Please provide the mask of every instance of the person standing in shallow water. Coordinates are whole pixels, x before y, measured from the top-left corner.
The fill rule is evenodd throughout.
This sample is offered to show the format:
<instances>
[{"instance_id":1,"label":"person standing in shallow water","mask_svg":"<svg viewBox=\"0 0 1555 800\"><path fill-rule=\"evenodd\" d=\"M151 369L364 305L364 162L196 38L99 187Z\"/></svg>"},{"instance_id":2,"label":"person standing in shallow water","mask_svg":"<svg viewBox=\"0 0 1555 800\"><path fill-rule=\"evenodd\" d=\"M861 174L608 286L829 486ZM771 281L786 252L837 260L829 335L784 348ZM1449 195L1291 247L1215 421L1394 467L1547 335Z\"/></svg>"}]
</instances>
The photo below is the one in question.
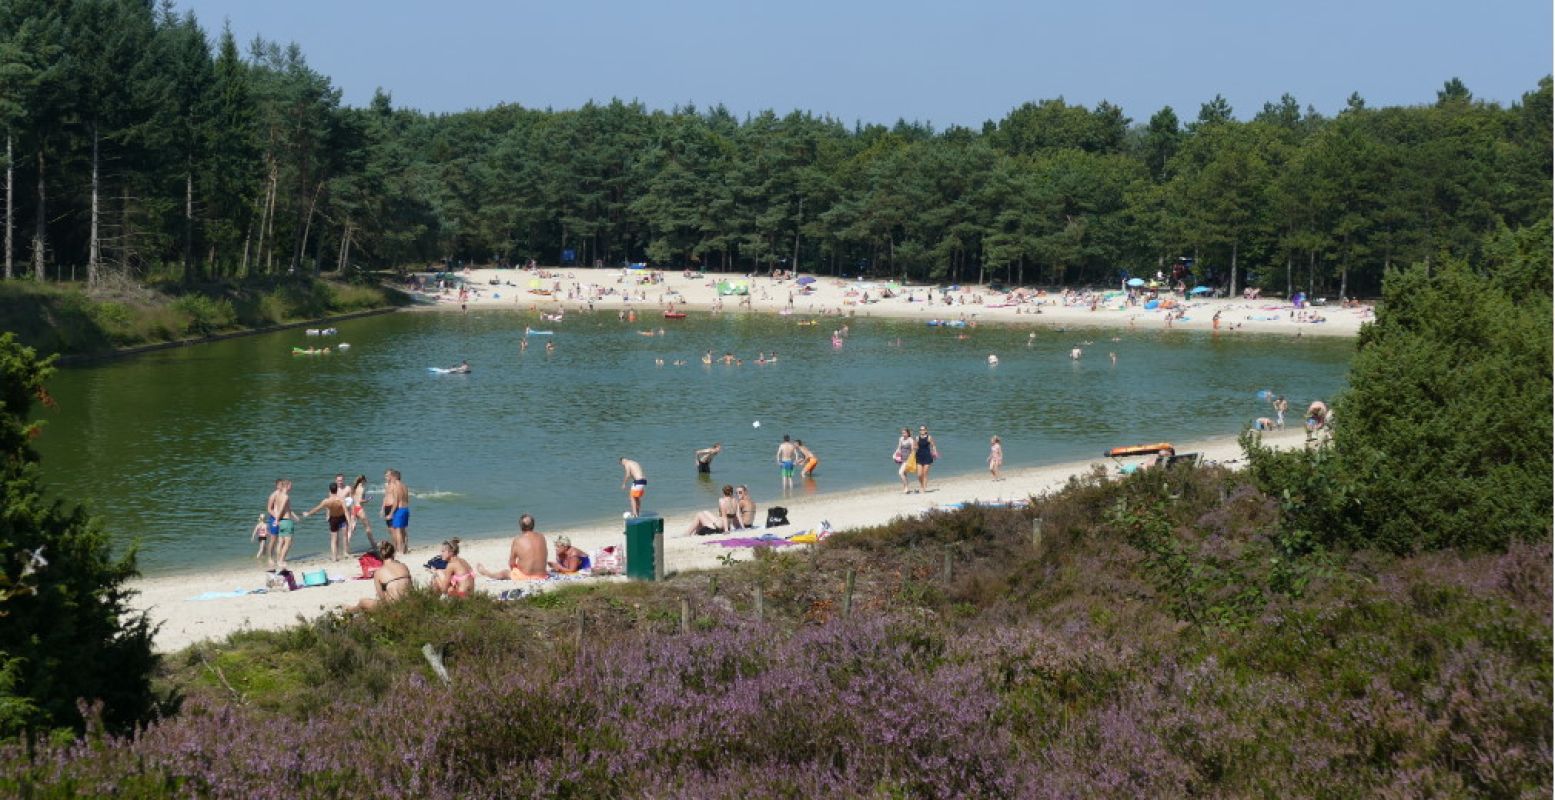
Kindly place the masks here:
<instances>
[{"instance_id":1,"label":"person standing in shallow water","mask_svg":"<svg viewBox=\"0 0 1555 800\"><path fill-rule=\"evenodd\" d=\"M928 488L928 477L931 467L938 458L937 447L926 426L920 426L919 435L916 440L915 459L916 459L920 493L926 492Z\"/></svg>"},{"instance_id":2,"label":"person standing in shallow water","mask_svg":"<svg viewBox=\"0 0 1555 800\"><path fill-rule=\"evenodd\" d=\"M401 474L398 470L390 469L385 472L385 488L382 507L386 523L397 552L403 554L410 552L408 546L408 527L410 516L410 499L408 489L402 480Z\"/></svg>"},{"instance_id":3,"label":"person standing in shallow water","mask_svg":"<svg viewBox=\"0 0 1555 800\"><path fill-rule=\"evenodd\" d=\"M797 448L792 441L790 436L785 434L777 450L775 459L780 467L782 483L782 488L785 493L792 490L795 465L798 452Z\"/></svg>"}]
</instances>

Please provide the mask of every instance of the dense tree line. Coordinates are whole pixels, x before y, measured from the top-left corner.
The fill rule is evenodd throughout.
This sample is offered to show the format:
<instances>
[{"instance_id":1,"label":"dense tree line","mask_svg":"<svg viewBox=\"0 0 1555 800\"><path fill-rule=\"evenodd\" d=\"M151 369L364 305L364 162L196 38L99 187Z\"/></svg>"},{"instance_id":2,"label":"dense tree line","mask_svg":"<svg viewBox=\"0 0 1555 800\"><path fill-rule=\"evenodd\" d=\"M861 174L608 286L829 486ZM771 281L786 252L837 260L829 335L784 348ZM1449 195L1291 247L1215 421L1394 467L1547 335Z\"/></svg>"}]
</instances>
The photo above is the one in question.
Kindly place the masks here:
<instances>
[{"instance_id":1,"label":"dense tree line","mask_svg":"<svg viewBox=\"0 0 1555 800\"><path fill-rule=\"evenodd\" d=\"M978 130L911 123L851 126L803 112L736 117L723 107L654 110L620 100L557 112L506 105L448 115L397 109L381 90L366 108L345 107L329 78L310 68L299 49L259 40L242 49L227 30L212 39L193 17L147 0L12 0L0 9L0 124L6 140L5 275L43 279L170 275L197 280L405 265L442 258L556 263L570 250L580 263L637 261L752 271L787 265L820 272L881 274L936 281L995 280L1023 283L1109 283L1185 256L1196 258L1200 277L1234 290L1250 282L1277 290L1375 295L1389 266L1478 257L1486 236L1547 219L1551 213L1551 83L1548 76L1509 109L1478 100L1455 78L1428 105L1372 109L1357 95L1332 119L1285 95L1242 122L1218 95L1186 122L1166 107L1139 124L1108 102L1089 109L1054 99L1024 104Z\"/></svg>"}]
</instances>

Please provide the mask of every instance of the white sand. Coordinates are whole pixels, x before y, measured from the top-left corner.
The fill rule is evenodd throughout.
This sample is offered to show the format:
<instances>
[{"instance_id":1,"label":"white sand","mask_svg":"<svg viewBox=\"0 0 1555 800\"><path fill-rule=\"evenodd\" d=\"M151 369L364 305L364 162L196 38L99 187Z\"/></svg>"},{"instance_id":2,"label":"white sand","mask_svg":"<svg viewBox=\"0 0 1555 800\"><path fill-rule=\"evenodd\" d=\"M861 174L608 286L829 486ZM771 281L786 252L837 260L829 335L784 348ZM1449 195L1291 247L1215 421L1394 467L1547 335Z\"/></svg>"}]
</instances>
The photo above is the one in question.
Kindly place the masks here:
<instances>
[{"instance_id":1,"label":"white sand","mask_svg":"<svg viewBox=\"0 0 1555 800\"><path fill-rule=\"evenodd\" d=\"M751 288L750 307L742 307L739 296L722 297L722 313L780 313L793 293L793 314L799 318L828 314L860 317L967 319L970 322L1070 328L1079 326L1166 330L1163 312L1090 308L1089 298L1069 304L1057 293L1032 298L1026 305L992 308L1004 298L979 286L952 293L955 305L925 303L929 288L907 286L897 297L868 304L857 303L860 283L873 283L872 299L886 282L817 278L811 295L800 294L794 281L711 274L689 277L669 272L661 284L641 284L642 272L566 268L537 271L483 269L460 272L473 290L467 305L553 313L587 307L589 298L566 295L576 285L590 296L599 290L616 292L592 301L596 309L635 308L643 321L659 321L666 302L693 315L711 312L717 302L716 284L720 279L747 280ZM208 592L251 590L265 585L260 568L220 570L194 577L159 577L136 580L134 604L161 626L156 645L164 651L245 629L278 629L371 595L371 583L358 579L298 591L193 600ZM756 495L759 523L769 505L786 505L792 525L776 530L788 536L828 520L834 530L885 523L947 502L1022 499L1060 488L1074 474L1086 473L1097 461L1008 470L1003 481L992 481L985 471L961 476L933 476L930 493L903 495L889 463L882 464L880 484L867 489L785 499ZM1371 309L1317 308L1328 321L1298 324L1279 300L1187 300L1187 319L1171 323L1172 330L1211 330L1213 313L1221 311L1220 334L1355 336ZM731 552L748 560L751 550L731 550L708 542L725 537L688 537L685 533L697 509L657 509L666 516L665 560L668 573L720 566L719 557ZM564 533L590 553L606 545L624 543L623 526L619 518L565 531L551 530L540 520L540 529L550 537ZM503 566L513 531L464 543L463 554L472 564ZM1242 457L1233 437L1178 445L1178 452L1202 451L1206 458L1224 462ZM406 559L418 584L426 585L429 573L419 565L434 554L436 544L411 531L413 551ZM324 566L333 574L352 576L360 572L354 560L329 564L315 560L292 565L299 572ZM428 307L457 312L460 307L456 292L426 293L422 299L436 301ZM1301 430L1288 430L1265 437L1276 446L1302 446ZM513 583L480 579L476 588L491 593L514 587ZM529 291L533 280L549 290L559 281L561 293L544 296Z\"/></svg>"},{"instance_id":2,"label":"white sand","mask_svg":"<svg viewBox=\"0 0 1555 800\"><path fill-rule=\"evenodd\" d=\"M689 278L678 272L666 272L661 284L639 284L646 272L617 269L556 268L538 271L477 269L458 272L474 290L467 303L472 308L503 308L549 312L571 311L588 305L586 297L566 295L576 285L589 295L591 286L616 292L593 302L595 309L634 308L646 319L659 319L662 308L673 300L677 311L705 314L719 299L715 285L721 280L746 281L751 289L749 309L741 306L740 296L722 297L723 313L780 312L793 296L793 314L797 317L837 314L864 317L965 320L974 322L1073 328L1086 326L1142 330L1168 330L1162 310L1090 308L1089 295L1068 306L1062 293L1048 293L1016 306L992 307L1006 298L981 286L965 286L950 295L956 304L945 306L941 291L935 290L933 306L925 302L930 287L910 284L896 297L862 305L847 294L863 285L875 286L867 294L878 299L885 280L864 281L817 277L811 295L803 295L794 281L711 273ZM1293 336L1354 336L1372 316L1370 307L1344 308L1334 305L1311 309L1324 322L1295 322L1288 302L1274 298L1258 300L1224 299L1186 299L1186 319L1172 321L1170 330L1212 330L1214 313L1221 312L1220 332L1224 334L1265 333ZM426 292L422 298L436 303L433 308L459 310L457 291ZM534 293L529 287L536 280L545 291L560 283L561 291L547 296ZM917 302L907 302L907 294L916 295Z\"/></svg>"},{"instance_id":3,"label":"white sand","mask_svg":"<svg viewBox=\"0 0 1555 800\"><path fill-rule=\"evenodd\" d=\"M193 600L204 593L254 589L265 585L265 572L255 568L218 570L203 575L147 578L136 581L132 606L145 610L160 627L155 643L160 650L169 651L245 629L277 629L349 604L373 593L369 580L353 580L296 591ZM1108 458L1007 471L999 482L983 472L951 477L931 476L929 493L903 494L889 462L882 463L882 483L866 489L806 496L801 492L787 499L756 495L759 524L769 505L786 505L791 525L772 532L785 537L829 521L834 531L884 523L898 517L915 515L949 502L1020 500L1061 488L1070 476L1088 472L1095 463L1114 469ZM720 567L719 557L732 552L742 561L751 558L751 549L728 549L715 543L719 539L758 535L762 531L703 537L685 534L697 509L665 509L665 569L669 573ZM624 545L623 523L619 519L562 531L539 526L550 542L559 534L569 535L575 545L592 553L607 545ZM510 539L516 530L517 509L513 531L500 536L464 542L462 555L471 563L495 567L505 564ZM1229 462L1243 457L1233 436L1216 440L1176 444L1180 453L1199 451L1209 460ZM435 554L436 543L417 537L414 524L411 530L413 552L405 559L418 586L428 584L429 572L419 565ZM315 559L291 564L297 572L324 567L347 578L360 573L354 560L331 563ZM1280 447L1302 447L1304 432L1298 429L1267 434L1264 442ZM479 578L476 590L496 593L518 584Z\"/></svg>"}]
</instances>

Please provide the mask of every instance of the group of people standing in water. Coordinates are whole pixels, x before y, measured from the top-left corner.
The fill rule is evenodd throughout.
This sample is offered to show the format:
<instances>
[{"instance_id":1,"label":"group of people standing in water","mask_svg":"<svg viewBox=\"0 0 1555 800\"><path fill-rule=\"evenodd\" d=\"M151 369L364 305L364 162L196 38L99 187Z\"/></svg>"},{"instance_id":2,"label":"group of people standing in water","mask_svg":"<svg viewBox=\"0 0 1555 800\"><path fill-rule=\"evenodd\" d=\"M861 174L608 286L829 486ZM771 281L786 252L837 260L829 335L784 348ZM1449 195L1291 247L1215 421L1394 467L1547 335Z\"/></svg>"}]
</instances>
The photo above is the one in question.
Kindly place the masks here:
<instances>
[{"instance_id":1,"label":"group of people standing in water","mask_svg":"<svg viewBox=\"0 0 1555 800\"><path fill-rule=\"evenodd\" d=\"M255 527L253 537L260 542L256 558L266 560L270 571L286 569L296 524L318 512L326 512L330 541L331 560L338 561L351 555L351 541L358 526L364 526L370 547L377 549L378 543L373 536L371 523L366 512L367 490L365 475L359 475L349 486L342 472L328 485L325 496L313 507L299 516L292 507L291 494L294 485L290 479L279 478L267 500L265 513ZM408 529L410 514L410 495L397 469L386 470L382 510L383 519L390 533L394 548L401 553L408 552Z\"/></svg>"}]
</instances>

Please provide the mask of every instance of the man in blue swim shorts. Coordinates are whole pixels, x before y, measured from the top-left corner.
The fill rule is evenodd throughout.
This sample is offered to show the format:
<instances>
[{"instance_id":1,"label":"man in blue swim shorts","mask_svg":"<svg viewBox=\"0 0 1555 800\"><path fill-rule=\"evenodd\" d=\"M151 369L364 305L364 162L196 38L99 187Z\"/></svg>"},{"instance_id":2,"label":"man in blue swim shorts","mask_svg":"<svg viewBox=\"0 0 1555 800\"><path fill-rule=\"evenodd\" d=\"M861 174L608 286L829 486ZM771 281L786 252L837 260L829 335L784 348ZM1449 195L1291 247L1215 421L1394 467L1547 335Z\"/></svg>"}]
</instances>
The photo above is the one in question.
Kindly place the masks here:
<instances>
[{"instance_id":1,"label":"man in blue swim shorts","mask_svg":"<svg viewBox=\"0 0 1555 800\"><path fill-rule=\"evenodd\" d=\"M266 522L273 538L269 568L273 570L286 568L286 558L291 547L294 527L294 522L297 518L291 507L289 494L292 484L288 479L277 479L275 491L271 495L267 504Z\"/></svg>"},{"instance_id":2,"label":"man in blue swim shorts","mask_svg":"<svg viewBox=\"0 0 1555 800\"><path fill-rule=\"evenodd\" d=\"M781 470L783 489L787 491L793 489L793 479L797 450L789 435L785 434L777 450L776 458Z\"/></svg>"},{"instance_id":3,"label":"man in blue swim shorts","mask_svg":"<svg viewBox=\"0 0 1555 800\"><path fill-rule=\"evenodd\" d=\"M408 527L410 515L408 490L401 478L401 474L398 470L390 469L385 472L385 487L383 501L383 512L397 553L408 553Z\"/></svg>"}]
</instances>

